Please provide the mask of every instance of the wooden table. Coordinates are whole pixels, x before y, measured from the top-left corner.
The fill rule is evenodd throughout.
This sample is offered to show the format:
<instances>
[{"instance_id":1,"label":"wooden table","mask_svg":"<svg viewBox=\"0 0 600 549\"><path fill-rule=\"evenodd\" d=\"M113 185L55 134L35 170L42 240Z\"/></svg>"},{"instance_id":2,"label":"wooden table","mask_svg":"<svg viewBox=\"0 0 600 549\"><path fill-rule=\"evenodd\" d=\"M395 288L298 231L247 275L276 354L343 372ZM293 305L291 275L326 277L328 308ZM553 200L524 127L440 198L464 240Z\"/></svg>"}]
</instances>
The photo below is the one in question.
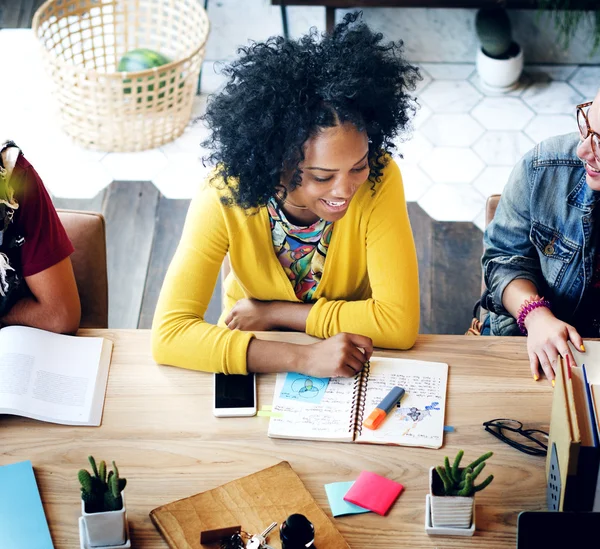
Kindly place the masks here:
<instances>
[{"instance_id":1,"label":"wooden table","mask_svg":"<svg viewBox=\"0 0 600 549\"><path fill-rule=\"evenodd\" d=\"M522 420L527 426L548 429L552 390L545 381L535 383L530 377L524 338L445 336L420 336L415 347L409 352L384 352L380 354L447 362L450 366L445 423L454 427L441 450L288 440L271 440L267 436L268 417L217 419L212 416L212 375L154 364L150 352L150 332L139 330L83 330L81 335L99 335L112 339L115 343L101 428L59 426L10 416L2 417L0 465L27 459L32 461L56 549L74 549L78 547L77 519L81 512L77 470L87 466L87 456L116 461L123 476L127 478L127 510L134 549L167 549L147 513L156 506L212 488L287 459L322 507L330 515L323 485L329 482L354 480L362 470L371 470L405 484L405 490L386 518L371 513L333 519L353 549L402 547L411 548L456 548L461 547L514 548L518 512L545 509L544 459L520 453L485 432L481 424L486 420L504 417ZM477 531L473 538L428 537L424 531L424 511L430 465L441 464L445 454L453 456L461 447L469 460L491 449L495 453L485 471L495 473L494 483L477 496ZM272 402L275 375L259 377L259 406ZM312 339L302 334L262 334L260 337L308 343Z\"/></svg>"}]
</instances>

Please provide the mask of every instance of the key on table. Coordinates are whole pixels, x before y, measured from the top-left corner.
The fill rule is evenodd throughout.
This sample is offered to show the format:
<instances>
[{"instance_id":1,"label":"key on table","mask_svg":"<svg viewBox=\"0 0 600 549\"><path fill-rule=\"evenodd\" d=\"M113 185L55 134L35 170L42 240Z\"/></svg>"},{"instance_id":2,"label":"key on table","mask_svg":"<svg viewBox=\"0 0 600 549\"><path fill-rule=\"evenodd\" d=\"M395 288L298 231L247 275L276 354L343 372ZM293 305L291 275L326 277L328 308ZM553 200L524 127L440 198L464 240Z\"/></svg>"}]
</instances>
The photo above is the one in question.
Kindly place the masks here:
<instances>
[{"instance_id":1,"label":"key on table","mask_svg":"<svg viewBox=\"0 0 600 549\"><path fill-rule=\"evenodd\" d=\"M261 534L257 534L253 535L246 545L246 549L273 549L266 544L266 539L269 534L278 524L277 522L273 522L270 526L265 529Z\"/></svg>"}]
</instances>

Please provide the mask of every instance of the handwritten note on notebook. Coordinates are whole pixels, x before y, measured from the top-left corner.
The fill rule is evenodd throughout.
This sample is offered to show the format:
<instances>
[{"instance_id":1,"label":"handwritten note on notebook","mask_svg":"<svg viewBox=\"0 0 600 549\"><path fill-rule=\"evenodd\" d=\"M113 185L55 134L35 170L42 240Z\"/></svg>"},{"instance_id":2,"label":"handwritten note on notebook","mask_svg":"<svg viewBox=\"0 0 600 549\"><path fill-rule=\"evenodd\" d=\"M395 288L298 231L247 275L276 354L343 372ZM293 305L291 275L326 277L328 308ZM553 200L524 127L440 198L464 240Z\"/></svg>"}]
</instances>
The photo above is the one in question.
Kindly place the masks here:
<instances>
[{"instance_id":1,"label":"handwritten note on notebook","mask_svg":"<svg viewBox=\"0 0 600 549\"><path fill-rule=\"evenodd\" d=\"M287 374L278 374L276 383L273 410L282 416L270 418L269 437L284 438L406 445L438 448L442 445L448 368L448 364L391 358L373 357L369 367L353 378L332 378L324 389L320 402L292 399L285 397ZM404 387L406 393L395 410L391 412L377 430L362 429L362 417L372 411L394 386Z\"/></svg>"},{"instance_id":2,"label":"handwritten note on notebook","mask_svg":"<svg viewBox=\"0 0 600 549\"><path fill-rule=\"evenodd\" d=\"M414 361L406 361L400 369L392 362L377 362L372 367L364 400L365 410L367 414L385 397L391 385L405 388L405 394L394 411L389 414L377 430L361 429L356 438L357 442L392 443L403 445L441 447L443 439L444 413L447 378L447 365ZM438 367L427 367L427 364L438 364Z\"/></svg>"}]
</instances>

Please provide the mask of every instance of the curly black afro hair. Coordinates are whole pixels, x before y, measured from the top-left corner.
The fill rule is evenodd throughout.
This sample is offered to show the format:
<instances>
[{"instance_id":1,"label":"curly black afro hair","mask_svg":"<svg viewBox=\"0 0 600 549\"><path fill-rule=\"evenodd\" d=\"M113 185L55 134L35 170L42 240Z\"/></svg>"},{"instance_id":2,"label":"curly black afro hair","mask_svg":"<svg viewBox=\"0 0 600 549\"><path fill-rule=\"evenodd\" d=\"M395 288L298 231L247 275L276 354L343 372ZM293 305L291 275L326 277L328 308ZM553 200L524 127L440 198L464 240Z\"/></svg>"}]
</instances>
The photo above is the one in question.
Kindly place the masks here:
<instances>
[{"instance_id":1,"label":"curly black afro hair","mask_svg":"<svg viewBox=\"0 0 600 549\"><path fill-rule=\"evenodd\" d=\"M416 82L421 79L419 71L402 57L402 42L384 44L382 34L374 32L361 21L362 13L356 12L345 16L343 22L337 25L332 34L320 36L314 29L297 41L276 37L238 49L241 56L221 71L230 78L222 92L210 98L204 119L211 130L211 137L202 144L213 152L203 159L216 165L213 183L222 178L230 192L224 202L250 209L265 205L280 187L281 173L291 173L291 189L301 183L301 172L297 166L303 159L303 144L321 128L348 122L367 132L369 143L370 180L374 191L386 162L386 153L394 148L393 139L406 128L417 107L416 100L407 93L414 91Z\"/></svg>"}]
</instances>

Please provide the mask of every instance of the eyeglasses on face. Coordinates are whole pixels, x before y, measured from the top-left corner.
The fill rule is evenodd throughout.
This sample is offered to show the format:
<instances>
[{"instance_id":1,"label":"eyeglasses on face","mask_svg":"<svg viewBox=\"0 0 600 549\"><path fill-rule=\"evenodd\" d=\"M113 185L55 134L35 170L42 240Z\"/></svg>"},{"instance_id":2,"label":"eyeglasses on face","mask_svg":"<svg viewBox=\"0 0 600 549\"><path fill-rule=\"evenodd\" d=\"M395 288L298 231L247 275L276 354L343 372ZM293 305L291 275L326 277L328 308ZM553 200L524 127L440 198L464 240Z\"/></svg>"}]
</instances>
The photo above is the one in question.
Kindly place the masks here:
<instances>
[{"instance_id":1,"label":"eyeglasses on face","mask_svg":"<svg viewBox=\"0 0 600 549\"><path fill-rule=\"evenodd\" d=\"M548 433L537 429L523 429L523 425L520 421L509 419L501 418L483 422L485 430L503 442L524 453L531 455L545 456L547 452Z\"/></svg>"},{"instance_id":2,"label":"eyeglasses on face","mask_svg":"<svg viewBox=\"0 0 600 549\"><path fill-rule=\"evenodd\" d=\"M581 140L584 141L591 135L591 145L594 156L597 162L600 163L600 135L591 129L587 113L593 102L588 102L576 106L578 128L580 133Z\"/></svg>"}]
</instances>

